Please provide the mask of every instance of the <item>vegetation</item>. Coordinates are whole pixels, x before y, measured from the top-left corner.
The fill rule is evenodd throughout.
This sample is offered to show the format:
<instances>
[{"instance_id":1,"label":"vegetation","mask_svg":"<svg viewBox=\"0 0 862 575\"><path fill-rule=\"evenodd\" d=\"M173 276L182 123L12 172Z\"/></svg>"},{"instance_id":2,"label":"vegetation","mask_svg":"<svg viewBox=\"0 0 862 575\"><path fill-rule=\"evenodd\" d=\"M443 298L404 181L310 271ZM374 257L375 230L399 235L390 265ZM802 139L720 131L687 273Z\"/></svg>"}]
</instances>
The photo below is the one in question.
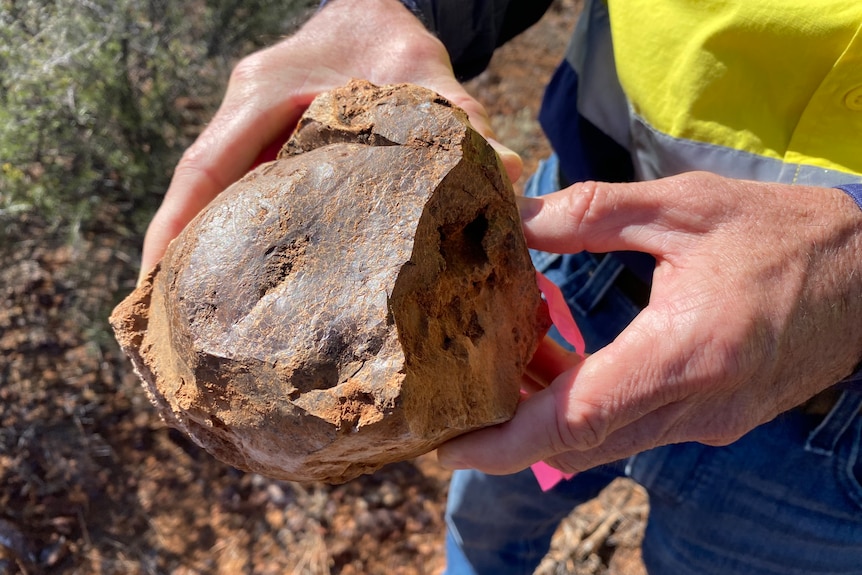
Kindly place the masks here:
<instances>
[{"instance_id":1,"label":"vegetation","mask_svg":"<svg viewBox=\"0 0 862 575\"><path fill-rule=\"evenodd\" d=\"M315 6L317 0L69 0L0 0L0 236L5 223L21 217L22 212L34 213L61 230L83 229L93 224L101 206L112 202L127 221L117 222L139 235L159 202L181 153L192 141L220 99L230 67L238 57L258 47L275 42Z\"/></svg>"}]
</instances>

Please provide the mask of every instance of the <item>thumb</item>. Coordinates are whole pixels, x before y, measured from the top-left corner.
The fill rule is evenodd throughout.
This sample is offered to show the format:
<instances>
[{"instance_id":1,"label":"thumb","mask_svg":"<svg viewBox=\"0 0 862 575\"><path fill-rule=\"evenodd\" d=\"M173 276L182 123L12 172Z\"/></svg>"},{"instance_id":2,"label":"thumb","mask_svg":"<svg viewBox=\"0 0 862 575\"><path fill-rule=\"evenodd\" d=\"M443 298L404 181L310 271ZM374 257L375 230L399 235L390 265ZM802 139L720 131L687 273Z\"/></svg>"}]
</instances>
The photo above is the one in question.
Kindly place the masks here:
<instances>
[{"instance_id":1,"label":"thumb","mask_svg":"<svg viewBox=\"0 0 862 575\"><path fill-rule=\"evenodd\" d=\"M661 389L662 382L666 381L665 365L675 366L672 359L668 361L666 352L673 349L661 348L664 341L649 337L653 330L648 327L654 320L642 313L613 343L559 374L548 387L532 394L519 405L513 418L506 423L481 429L456 437L437 448L438 461L448 469L475 468L490 474L507 474L516 472L537 462L551 460L564 454L601 451L606 440L617 431L645 417L668 403L668 393ZM643 443L656 440L657 434L638 438ZM632 448L636 444L630 441L626 446L613 445L614 454L620 448ZM632 362L630 358L649 358L649 361ZM655 433L660 435L665 430L657 424Z\"/></svg>"}]
</instances>

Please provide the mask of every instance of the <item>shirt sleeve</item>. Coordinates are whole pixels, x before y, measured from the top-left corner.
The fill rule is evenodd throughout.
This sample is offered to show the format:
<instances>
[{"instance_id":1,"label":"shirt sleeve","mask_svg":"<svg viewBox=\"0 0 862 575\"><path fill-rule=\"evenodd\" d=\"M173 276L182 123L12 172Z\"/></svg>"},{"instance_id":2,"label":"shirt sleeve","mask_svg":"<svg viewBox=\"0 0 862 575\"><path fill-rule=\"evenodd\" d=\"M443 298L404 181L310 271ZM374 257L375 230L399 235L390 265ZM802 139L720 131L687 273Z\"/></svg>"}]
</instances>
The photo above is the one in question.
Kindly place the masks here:
<instances>
[{"instance_id":1,"label":"shirt sleeve","mask_svg":"<svg viewBox=\"0 0 862 575\"><path fill-rule=\"evenodd\" d=\"M836 188L841 190L848 194L855 202L860 209L862 209L862 183L854 183L850 184L847 184L836 186Z\"/></svg>"},{"instance_id":2,"label":"shirt sleeve","mask_svg":"<svg viewBox=\"0 0 862 575\"><path fill-rule=\"evenodd\" d=\"M472 78L482 72L487 66L495 49L525 30L539 20L553 0L401 0L445 45L450 56L456 76L461 80Z\"/></svg>"}]
</instances>

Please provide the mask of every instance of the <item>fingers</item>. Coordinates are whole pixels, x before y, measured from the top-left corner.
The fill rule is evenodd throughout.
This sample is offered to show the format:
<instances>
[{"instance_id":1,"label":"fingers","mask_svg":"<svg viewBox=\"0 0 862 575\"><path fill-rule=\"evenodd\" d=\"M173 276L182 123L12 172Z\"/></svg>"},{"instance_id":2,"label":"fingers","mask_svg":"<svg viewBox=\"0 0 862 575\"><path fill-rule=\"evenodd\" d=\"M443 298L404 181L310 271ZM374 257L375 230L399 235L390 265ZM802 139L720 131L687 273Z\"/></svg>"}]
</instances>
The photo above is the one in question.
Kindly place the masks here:
<instances>
[{"instance_id":1,"label":"fingers","mask_svg":"<svg viewBox=\"0 0 862 575\"><path fill-rule=\"evenodd\" d=\"M621 402L617 395L626 382L617 388L609 384L617 377L623 377L622 369L601 358L604 349L556 378L550 387L533 394L519 406L514 418L507 423L479 430L451 440L438 449L438 458L443 465L452 468L475 468L493 474L511 473L523 469L539 460L545 460L572 450L588 450L602 444L609 434L628 423L631 413L637 413L638 409L618 411L617 407ZM605 377L598 376L604 370Z\"/></svg>"},{"instance_id":2,"label":"fingers","mask_svg":"<svg viewBox=\"0 0 862 575\"><path fill-rule=\"evenodd\" d=\"M225 189L259 163L271 160L292 132L294 126L318 90L311 90L282 101L252 103L243 92L229 89L224 102L208 127L186 152L177 166L169 188L147 231L144 243L140 278L143 278L162 256L170 241L179 234L191 219ZM493 135L484 108L474 100L455 82L458 91L448 97L471 110L471 121L480 133ZM516 181L522 171L522 162L518 155L487 136L500 157L511 181ZM235 81L241 81L243 76L234 74Z\"/></svg>"},{"instance_id":3,"label":"fingers","mask_svg":"<svg viewBox=\"0 0 862 575\"><path fill-rule=\"evenodd\" d=\"M564 348L550 337L546 335L543 339L527 366L526 371L527 376L543 388L547 387L561 374L575 367L582 360L579 355Z\"/></svg>"},{"instance_id":4,"label":"fingers","mask_svg":"<svg viewBox=\"0 0 862 575\"><path fill-rule=\"evenodd\" d=\"M474 468L493 474L513 473L543 459L564 472L575 472L598 464L610 462L668 442L690 440L721 443L750 429L766 402L757 403L743 384L752 380L753 372L732 367L744 361L747 350L731 343L741 339L734 329L708 328L712 325L726 325L726 312L668 306L659 310L645 309L615 341L554 379L549 387L533 394L520 404L512 421L455 438L437 450L441 464L451 468ZM741 385L744 392L727 395ZM535 381L544 377L530 375Z\"/></svg>"},{"instance_id":5,"label":"fingers","mask_svg":"<svg viewBox=\"0 0 862 575\"><path fill-rule=\"evenodd\" d=\"M700 212L703 204L698 201L709 193L719 193L719 190L709 190L709 186L715 186L717 178L706 174L685 174L680 176L653 181L621 184L586 182L575 184L561 191L538 198L519 198L519 206L528 243L533 248L556 253L576 253L583 250L595 252L622 251L639 251L658 255L669 252L669 247L686 235L705 232L706 221L715 221L716 213L706 214Z\"/></svg>"},{"instance_id":6,"label":"fingers","mask_svg":"<svg viewBox=\"0 0 862 575\"><path fill-rule=\"evenodd\" d=\"M725 445L834 382L836 377L818 372L817 359L829 353L826 348L812 355L812 347L828 342L828 348L838 349L856 327L833 314L825 313L817 320L816 306L849 300L842 294L859 293L857 282L838 287L839 297L825 296L823 290L835 273L812 273L819 256L808 248L830 244L821 234L844 227L830 227L837 214L819 208L824 194L820 190L788 189L696 173L645 184L616 185L591 183L575 186L539 200L520 200L525 230L532 246L554 252L637 250L652 253L659 261L650 305L609 345L555 379L551 385L522 402L511 422L458 437L437 450L442 463L452 468L471 467L490 473L511 473L542 459L564 472L575 472L672 442L697 441L711 445ZM842 264L834 257L840 250L829 250L831 271ZM858 340L852 341L851 361L858 357ZM532 381L547 379L547 374L533 373ZM856 264L839 277L853 277ZM847 241L846 231L839 231L840 244ZM807 287L811 277L817 278L813 291ZM824 329L828 325L842 325L842 330Z\"/></svg>"},{"instance_id":7,"label":"fingers","mask_svg":"<svg viewBox=\"0 0 862 575\"><path fill-rule=\"evenodd\" d=\"M517 153L505 146L495 139L491 138L487 138L489 143L497 153L506 172L510 182L515 182L519 179L523 172L523 161Z\"/></svg>"},{"instance_id":8,"label":"fingers","mask_svg":"<svg viewBox=\"0 0 862 575\"><path fill-rule=\"evenodd\" d=\"M477 469L490 474L507 474L516 472L527 467L533 463L555 456L562 450L560 438L552 426L540 423L547 417L556 422L556 405L553 392L548 388L532 394L518 406L515 418L506 423L472 432L449 441L438 447L437 456L440 464L449 469Z\"/></svg>"},{"instance_id":9,"label":"fingers","mask_svg":"<svg viewBox=\"0 0 862 575\"><path fill-rule=\"evenodd\" d=\"M289 65L294 45L289 40L243 59L233 70L224 99L209 125L182 157L176 168L163 202L148 228L143 247L141 278L145 276L163 255L170 241L180 233L187 223L219 194L249 171L257 163L271 159L293 130L302 113L320 91L346 81L350 78L324 68L310 70Z\"/></svg>"},{"instance_id":10,"label":"fingers","mask_svg":"<svg viewBox=\"0 0 862 575\"><path fill-rule=\"evenodd\" d=\"M560 374L573 368L584 359L578 353L567 350L550 337L546 335L540 343L536 351L528 364L522 377L522 400L547 388Z\"/></svg>"},{"instance_id":11,"label":"fingers","mask_svg":"<svg viewBox=\"0 0 862 575\"><path fill-rule=\"evenodd\" d=\"M689 378L687 371L701 360L674 354L677 342L686 338L696 346L701 343L685 319L680 326L662 322L658 313L647 310L640 315L614 342L556 377L548 388L533 394L519 406L514 418L507 423L473 432L454 439L439 448L438 457L442 464L454 468L476 468L492 474L515 472L541 460L555 462L571 460L572 472L581 462L602 460L609 461L657 445L668 429L674 428L676 412L665 407L687 400L691 387L681 383ZM654 419L645 420L640 427L650 434L628 436L617 432L654 413ZM544 378L529 373L534 380ZM659 332L663 337L652 337Z\"/></svg>"},{"instance_id":12,"label":"fingers","mask_svg":"<svg viewBox=\"0 0 862 575\"><path fill-rule=\"evenodd\" d=\"M523 169L523 162L518 154L497 140L486 110L478 101L467 93L459 82L453 77L442 77L428 83L427 87L444 96L451 102L465 111L473 128L487 140L497 153L504 167L511 182L517 181L521 176Z\"/></svg>"},{"instance_id":13,"label":"fingers","mask_svg":"<svg viewBox=\"0 0 862 575\"><path fill-rule=\"evenodd\" d=\"M585 250L598 252L636 249L630 228L647 224L648 205L643 196L631 185L609 184L593 182L586 182L573 185L561 191L538 198L518 199L525 233L529 245L533 248L556 253L575 253Z\"/></svg>"},{"instance_id":14,"label":"fingers","mask_svg":"<svg viewBox=\"0 0 862 575\"><path fill-rule=\"evenodd\" d=\"M443 466L451 469L474 468L490 474L507 474L517 472L541 460L550 461L554 458L573 451L585 451L603 445L610 432L608 406L601 403L591 404L584 399L570 396L566 389L567 385L556 384L532 395L520 404L514 418L507 423L479 430L453 439L438 448L438 459Z\"/></svg>"},{"instance_id":15,"label":"fingers","mask_svg":"<svg viewBox=\"0 0 862 575\"><path fill-rule=\"evenodd\" d=\"M208 127L186 152L177 166L169 188L147 231L144 243L140 278L143 278L162 256L170 241L179 234L191 219L225 189L240 178L259 162L271 160L289 136L302 113L316 94L332 81L324 81L320 88L306 80L304 84L305 90L289 98L268 101L249 97L246 86L252 81L239 67L232 78L232 86L243 84L245 88L229 89L224 102ZM467 109L471 121L480 133L493 135L484 108L469 96L453 78L454 85L449 87L449 94L441 94ZM498 153L511 181L517 180L523 167L520 157L491 138L489 142ZM262 87L260 93L282 94Z\"/></svg>"},{"instance_id":16,"label":"fingers","mask_svg":"<svg viewBox=\"0 0 862 575\"><path fill-rule=\"evenodd\" d=\"M548 458L545 462L551 466L565 473L578 473L602 465L621 460L655 447L677 442L677 429L683 427L689 413L689 405L680 403L668 405L653 412L610 434L598 447L581 451L573 450Z\"/></svg>"},{"instance_id":17,"label":"fingers","mask_svg":"<svg viewBox=\"0 0 862 575\"><path fill-rule=\"evenodd\" d=\"M514 418L507 423L479 430L453 439L438 448L438 459L443 466L451 469L474 468L490 474L507 474L517 472L539 461L544 461L567 473L578 472L593 466L617 460L655 446L675 423L666 418L676 413L663 408L655 409L615 411L617 402L612 393L602 394L575 391L583 378L574 373L566 373L550 387L532 394L520 404Z\"/></svg>"}]
</instances>

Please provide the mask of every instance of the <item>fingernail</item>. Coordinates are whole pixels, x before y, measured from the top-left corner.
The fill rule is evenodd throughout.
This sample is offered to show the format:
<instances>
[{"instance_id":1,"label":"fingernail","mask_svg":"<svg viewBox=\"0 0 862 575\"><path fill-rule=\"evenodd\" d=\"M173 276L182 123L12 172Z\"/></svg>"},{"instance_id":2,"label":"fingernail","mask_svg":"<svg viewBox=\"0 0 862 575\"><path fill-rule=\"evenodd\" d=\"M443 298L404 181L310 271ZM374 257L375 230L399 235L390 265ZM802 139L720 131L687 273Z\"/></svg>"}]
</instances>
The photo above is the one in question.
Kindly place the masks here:
<instances>
[{"instance_id":1,"label":"fingernail","mask_svg":"<svg viewBox=\"0 0 862 575\"><path fill-rule=\"evenodd\" d=\"M521 219L523 222L527 222L534 218L541 210L544 202L538 198L526 197L520 196L515 198L518 206Z\"/></svg>"},{"instance_id":2,"label":"fingernail","mask_svg":"<svg viewBox=\"0 0 862 575\"><path fill-rule=\"evenodd\" d=\"M522 163L522 160L519 154L506 147L498 144L495 148L499 156L500 156L504 163L509 162L515 162Z\"/></svg>"}]
</instances>

